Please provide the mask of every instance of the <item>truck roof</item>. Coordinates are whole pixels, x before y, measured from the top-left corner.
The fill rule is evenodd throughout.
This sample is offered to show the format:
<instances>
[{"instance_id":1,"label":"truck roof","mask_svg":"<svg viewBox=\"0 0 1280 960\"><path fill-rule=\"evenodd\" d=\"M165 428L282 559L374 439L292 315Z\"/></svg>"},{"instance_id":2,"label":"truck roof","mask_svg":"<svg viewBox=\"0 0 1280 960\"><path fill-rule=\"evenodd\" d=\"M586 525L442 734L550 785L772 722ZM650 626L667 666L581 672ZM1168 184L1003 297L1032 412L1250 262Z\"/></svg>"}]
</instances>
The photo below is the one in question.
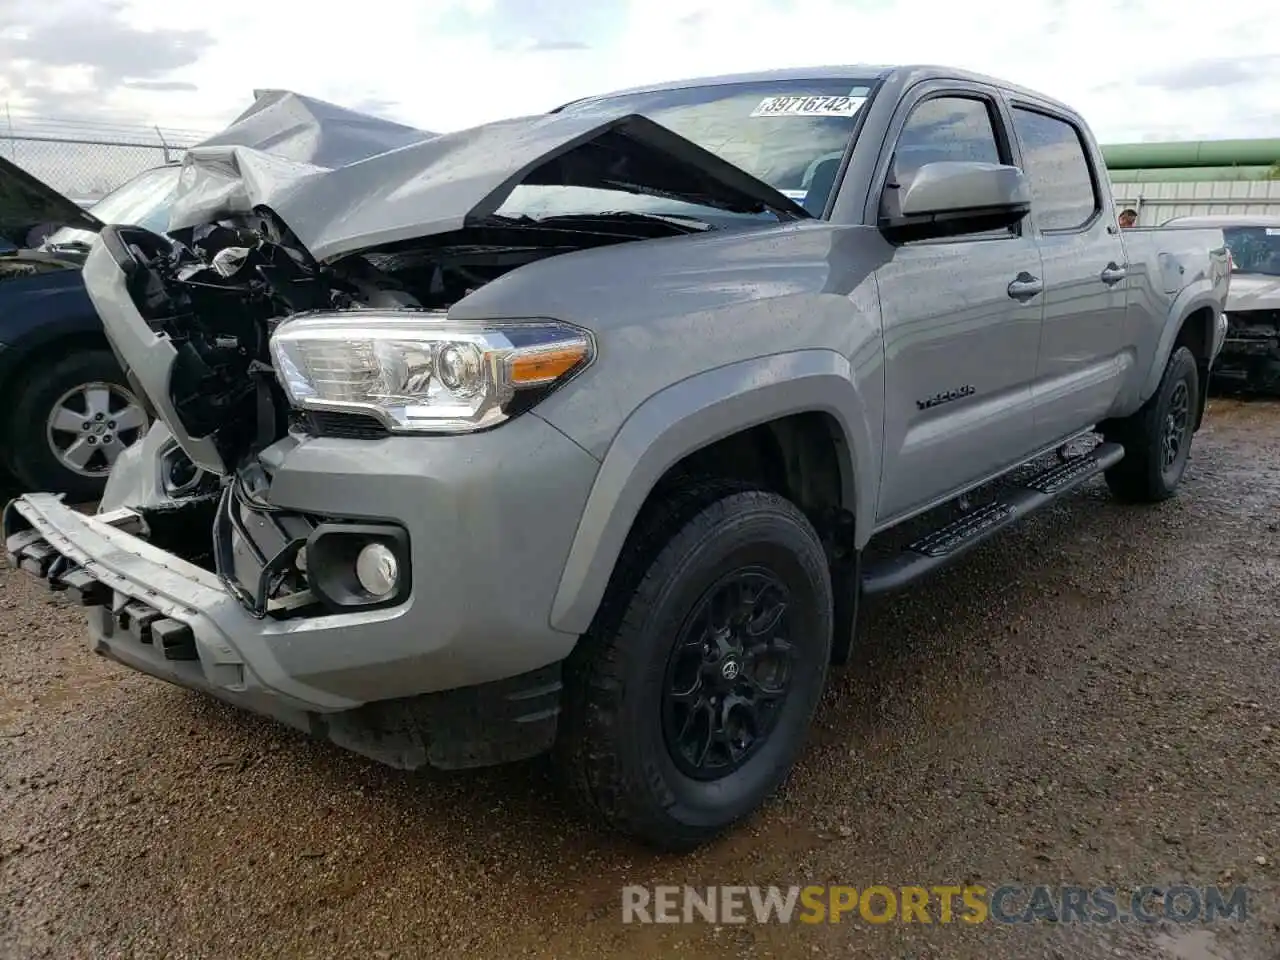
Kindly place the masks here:
<instances>
[{"instance_id":1,"label":"truck roof","mask_svg":"<svg viewBox=\"0 0 1280 960\"><path fill-rule=\"evenodd\" d=\"M1009 92L1055 106L1064 111L1074 114L1073 108L1042 93L998 78L958 68L926 64L902 65L847 64L783 68L685 79L633 87L581 98L562 105L557 110L575 104L632 94L674 90L693 87L776 81L813 80L861 78L874 81L892 81L901 91L924 80L943 79L970 81L997 87Z\"/></svg>"}]
</instances>

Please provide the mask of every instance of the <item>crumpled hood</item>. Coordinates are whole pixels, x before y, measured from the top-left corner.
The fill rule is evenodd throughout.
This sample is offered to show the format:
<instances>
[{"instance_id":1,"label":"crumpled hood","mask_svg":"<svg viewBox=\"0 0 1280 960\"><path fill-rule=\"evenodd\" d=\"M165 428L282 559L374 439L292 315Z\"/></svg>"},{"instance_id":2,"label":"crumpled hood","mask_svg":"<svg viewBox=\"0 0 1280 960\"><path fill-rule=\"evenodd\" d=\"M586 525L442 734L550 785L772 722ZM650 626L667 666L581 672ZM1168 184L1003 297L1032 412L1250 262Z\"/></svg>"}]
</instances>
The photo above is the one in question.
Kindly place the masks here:
<instances>
[{"instance_id":1,"label":"crumpled hood","mask_svg":"<svg viewBox=\"0 0 1280 960\"><path fill-rule=\"evenodd\" d=\"M1226 307L1226 313L1265 310L1280 310L1280 278L1258 274L1232 273Z\"/></svg>"},{"instance_id":2,"label":"crumpled hood","mask_svg":"<svg viewBox=\"0 0 1280 960\"><path fill-rule=\"evenodd\" d=\"M663 196L737 212L773 211L790 218L809 217L803 208L764 182L643 116L631 115L608 119L563 113L516 118L445 135L422 134L413 142L348 163L322 149L282 151L276 130L294 119L279 109L273 122L252 117L187 152L168 227L172 232L265 205L275 212L317 260L326 261L360 250L463 229L492 215L520 183L609 189ZM292 134L295 144L323 143L332 120L316 115Z\"/></svg>"},{"instance_id":3,"label":"crumpled hood","mask_svg":"<svg viewBox=\"0 0 1280 960\"><path fill-rule=\"evenodd\" d=\"M187 149L178 185L172 199L169 226L170 231L207 223L232 213L245 212L273 197L283 188L312 173L338 167L436 136L432 133L284 90L254 90L255 102L222 131Z\"/></svg>"}]
</instances>

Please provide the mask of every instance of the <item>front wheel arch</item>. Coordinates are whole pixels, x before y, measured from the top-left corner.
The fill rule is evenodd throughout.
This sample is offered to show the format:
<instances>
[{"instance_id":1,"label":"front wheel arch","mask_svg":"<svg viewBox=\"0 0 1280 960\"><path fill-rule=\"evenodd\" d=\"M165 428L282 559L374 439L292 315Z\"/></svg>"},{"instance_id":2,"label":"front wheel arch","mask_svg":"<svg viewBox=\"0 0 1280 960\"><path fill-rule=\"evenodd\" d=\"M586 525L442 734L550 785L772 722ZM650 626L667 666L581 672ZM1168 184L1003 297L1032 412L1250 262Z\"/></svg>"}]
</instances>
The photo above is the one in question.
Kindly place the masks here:
<instances>
[{"instance_id":1,"label":"front wheel arch","mask_svg":"<svg viewBox=\"0 0 1280 960\"><path fill-rule=\"evenodd\" d=\"M605 454L574 537L551 611L552 628L579 635L589 628L640 510L671 469L694 453L735 434L793 415L821 414L837 427L835 448L839 465L840 508L850 517L854 538L871 529L877 488L863 478L879 476L870 415L857 387L847 358L833 351L812 350L771 356L725 366L687 379L654 395L630 415Z\"/></svg>"}]
</instances>

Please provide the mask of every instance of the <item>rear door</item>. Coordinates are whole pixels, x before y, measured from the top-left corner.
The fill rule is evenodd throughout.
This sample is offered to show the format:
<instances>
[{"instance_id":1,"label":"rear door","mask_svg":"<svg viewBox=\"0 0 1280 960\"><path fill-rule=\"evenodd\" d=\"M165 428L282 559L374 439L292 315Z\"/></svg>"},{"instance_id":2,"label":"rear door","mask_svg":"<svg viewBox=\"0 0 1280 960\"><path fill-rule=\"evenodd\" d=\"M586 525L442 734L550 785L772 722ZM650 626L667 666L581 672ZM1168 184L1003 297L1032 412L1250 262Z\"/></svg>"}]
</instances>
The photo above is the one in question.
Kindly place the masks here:
<instances>
[{"instance_id":1,"label":"rear door","mask_svg":"<svg viewBox=\"0 0 1280 960\"><path fill-rule=\"evenodd\" d=\"M882 308L886 356L884 455L878 522L885 525L984 480L1028 456L1035 441L1031 398L1041 327L1041 266L1036 240L1018 227L955 238L907 243L894 248L876 274ZM983 85L937 81L918 85L906 96L895 117L873 195L878 203L886 181L904 184L925 163L952 160L1013 163L1012 147L998 92Z\"/></svg>"},{"instance_id":2,"label":"rear door","mask_svg":"<svg viewBox=\"0 0 1280 960\"><path fill-rule=\"evenodd\" d=\"M1127 308L1131 281L1124 246L1104 184L1101 161L1092 154L1090 136L1079 121L1052 107L1015 99L1009 104L1023 168L1033 191L1033 211L1026 226L1038 238L1044 273L1044 322L1034 393L1037 432L1046 443L1065 438L1104 419L1117 401L1135 359Z\"/></svg>"}]
</instances>

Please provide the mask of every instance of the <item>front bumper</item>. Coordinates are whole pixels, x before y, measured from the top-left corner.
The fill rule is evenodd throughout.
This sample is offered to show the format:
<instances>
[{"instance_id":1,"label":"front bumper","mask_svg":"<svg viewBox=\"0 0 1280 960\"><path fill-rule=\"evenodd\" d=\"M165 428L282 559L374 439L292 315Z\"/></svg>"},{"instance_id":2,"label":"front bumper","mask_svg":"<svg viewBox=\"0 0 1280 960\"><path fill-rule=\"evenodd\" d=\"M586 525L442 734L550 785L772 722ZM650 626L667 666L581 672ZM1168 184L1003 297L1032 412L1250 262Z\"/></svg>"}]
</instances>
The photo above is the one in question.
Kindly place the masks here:
<instances>
[{"instance_id":1,"label":"front bumper","mask_svg":"<svg viewBox=\"0 0 1280 960\"><path fill-rule=\"evenodd\" d=\"M465 766L458 757L490 757L504 743L499 759L526 754L549 742L558 703L558 665L578 639L549 627L549 614L563 564L596 469L595 461L547 423L527 414L495 431L468 437L285 441L263 454L274 458L271 500L277 507L331 517L396 520L408 530L414 578L408 600L394 607L282 619L255 618L213 573L157 548L138 535L139 516L127 508L87 517L45 493L15 499L4 512L4 532L10 557L57 589L66 589L90 610L89 635L96 651L153 676L206 692L399 766ZM506 728L473 733L460 716L477 729L486 715ZM387 726L418 741L388 746ZM447 729L466 734L452 743L428 731Z\"/></svg>"},{"instance_id":2,"label":"front bumper","mask_svg":"<svg viewBox=\"0 0 1280 960\"><path fill-rule=\"evenodd\" d=\"M1244 311L1227 314L1228 326L1224 331L1222 348L1213 368L1213 378L1220 387L1272 392L1280 388L1280 311L1267 311Z\"/></svg>"},{"instance_id":3,"label":"front bumper","mask_svg":"<svg viewBox=\"0 0 1280 960\"><path fill-rule=\"evenodd\" d=\"M1213 348L1210 357L1211 363L1216 361L1224 346L1228 334L1229 324L1229 319L1225 311L1216 313Z\"/></svg>"}]
</instances>

